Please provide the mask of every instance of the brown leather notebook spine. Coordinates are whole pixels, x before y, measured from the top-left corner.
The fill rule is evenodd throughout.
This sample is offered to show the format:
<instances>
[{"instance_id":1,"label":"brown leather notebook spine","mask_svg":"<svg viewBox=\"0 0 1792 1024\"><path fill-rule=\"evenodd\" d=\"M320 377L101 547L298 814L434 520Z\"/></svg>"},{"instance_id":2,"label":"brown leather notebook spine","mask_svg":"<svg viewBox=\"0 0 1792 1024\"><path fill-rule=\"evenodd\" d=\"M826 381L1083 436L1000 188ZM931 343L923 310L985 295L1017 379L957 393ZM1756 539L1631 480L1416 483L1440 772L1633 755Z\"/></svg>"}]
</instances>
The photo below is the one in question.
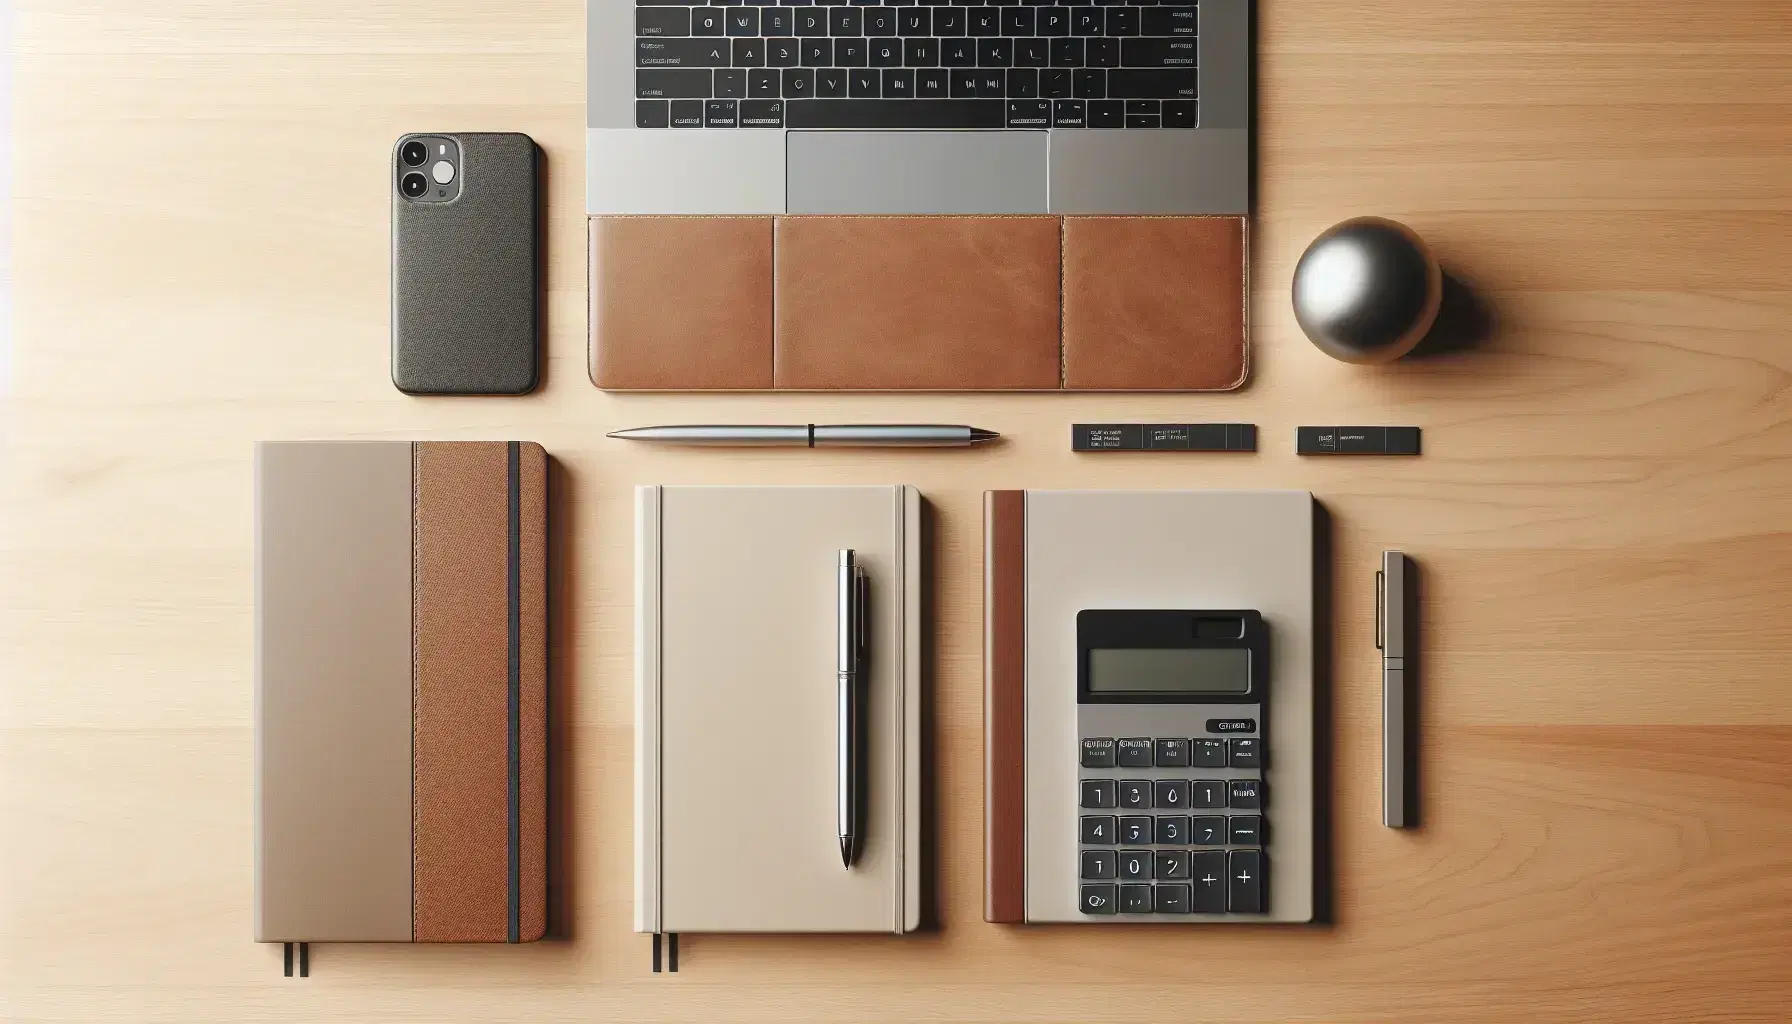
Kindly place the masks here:
<instances>
[{"instance_id":1,"label":"brown leather notebook spine","mask_svg":"<svg viewBox=\"0 0 1792 1024\"><path fill-rule=\"evenodd\" d=\"M1025 915L1025 492L1016 490L986 491L985 538L985 920L994 923L1022 923Z\"/></svg>"}]
</instances>

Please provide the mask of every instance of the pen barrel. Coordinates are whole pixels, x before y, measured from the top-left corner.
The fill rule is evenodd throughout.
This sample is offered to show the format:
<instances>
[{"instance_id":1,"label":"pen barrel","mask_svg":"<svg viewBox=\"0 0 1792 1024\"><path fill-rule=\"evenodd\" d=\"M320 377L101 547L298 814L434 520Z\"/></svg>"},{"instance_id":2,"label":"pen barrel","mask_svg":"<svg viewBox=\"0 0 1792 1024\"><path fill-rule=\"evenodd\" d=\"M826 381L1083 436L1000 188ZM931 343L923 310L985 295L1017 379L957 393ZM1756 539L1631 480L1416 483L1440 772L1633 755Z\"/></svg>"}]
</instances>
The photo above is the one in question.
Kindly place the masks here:
<instances>
[{"instance_id":1,"label":"pen barrel","mask_svg":"<svg viewBox=\"0 0 1792 1024\"><path fill-rule=\"evenodd\" d=\"M971 430L961 425L904 424L898 425L856 424L852 425L818 425L814 427L814 443L818 446L851 446L864 447L887 446L915 447L968 445L972 439Z\"/></svg>"},{"instance_id":2,"label":"pen barrel","mask_svg":"<svg viewBox=\"0 0 1792 1024\"><path fill-rule=\"evenodd\" d=\"M837 749L837 819L839 836L858 836L858 814L857 773L853 763L854 739L859 733L859 710L855 692L856 678L853 673L839 673L837 681L837 726L841 740Z\"/></svg>"},{"instance_id":3,"label":"pen barrel","mask_svg":"<svg viewBox=\"0 0 1792 1024\"><path fill-rule=\"evenodd\" d=\"M1382 755L1383 765L1383 817L1385 826L1395 828L1406 827L1406 718L1405 679L1402 659L1393 658L1384 660L1383 675Z\"/></svg>"}]
</instances>

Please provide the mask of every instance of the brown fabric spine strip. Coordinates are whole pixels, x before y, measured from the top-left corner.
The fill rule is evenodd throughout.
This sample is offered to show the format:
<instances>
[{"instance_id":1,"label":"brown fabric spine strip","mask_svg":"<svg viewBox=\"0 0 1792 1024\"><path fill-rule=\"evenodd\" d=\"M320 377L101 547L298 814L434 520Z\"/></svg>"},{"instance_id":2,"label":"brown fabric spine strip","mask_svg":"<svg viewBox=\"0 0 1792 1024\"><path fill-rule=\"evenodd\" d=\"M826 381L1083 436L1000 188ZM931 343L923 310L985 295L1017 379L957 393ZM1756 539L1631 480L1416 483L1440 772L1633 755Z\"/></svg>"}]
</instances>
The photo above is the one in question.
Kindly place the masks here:
<instances>
[{"instance_id":1,"label":"brown fabric spine strip","mask_svg":"<svg viewBox=\"0 0 1792 1024\"><path fill-rule=\"evenodd\" d=\"M986 491L985 528L985 705L985 920L994 923L1021 923L1025 917L1025 677L1025 491Z\"/></svg>"},{"instance_id":2,"label":"brown fabric spine strip","mask_svg":"<svg viewBox=\"0 0 1792 1024\"><path fill-rule=\"evenodd\" d=\"M508 530L507 445L502 442L427 442L416 445L414 620L414 940L424 942L506 941L508 895Z\"/></svg>"},{"instance_id":3,"label":"brown fabric spine strip","mask_svg":"<svg viewBox=\"0 0 1792 1024\"><path fill-rule=\"evenodd\" d=\"M520 658L518 739L520 744L518 788L519 794L518 941L535 941L546 932L547 702L547 593L548 475L547 454L539 444L524 442L518 445L519 512Z\"/></svg>"}]
</instances>

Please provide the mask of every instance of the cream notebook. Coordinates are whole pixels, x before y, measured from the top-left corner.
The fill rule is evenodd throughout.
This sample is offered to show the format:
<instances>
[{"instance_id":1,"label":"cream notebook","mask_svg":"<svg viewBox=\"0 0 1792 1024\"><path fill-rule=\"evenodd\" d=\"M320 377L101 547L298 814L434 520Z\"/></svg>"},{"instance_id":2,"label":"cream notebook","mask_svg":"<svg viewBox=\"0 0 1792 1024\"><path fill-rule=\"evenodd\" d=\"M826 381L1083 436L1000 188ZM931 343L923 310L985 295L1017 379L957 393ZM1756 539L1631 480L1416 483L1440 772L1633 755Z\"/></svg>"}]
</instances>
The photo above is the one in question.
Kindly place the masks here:
<instances>
[{"instance_id":1,"label":"cream notebook","mask_svg":"<svg viewBox=\"0 0 1792 1024\"><path fill-rule=\"evenodd\" d=\"M921 558L919 493L908 486L776 487L646 487L637 490L636 930L644 932L908 932L919 920L919 722ZM851 869L843 867L837 829L836 569L840 549L852 549L867 576L869 592L862 714L866 721L859 850Z\"/></svg>"}]
</instances>

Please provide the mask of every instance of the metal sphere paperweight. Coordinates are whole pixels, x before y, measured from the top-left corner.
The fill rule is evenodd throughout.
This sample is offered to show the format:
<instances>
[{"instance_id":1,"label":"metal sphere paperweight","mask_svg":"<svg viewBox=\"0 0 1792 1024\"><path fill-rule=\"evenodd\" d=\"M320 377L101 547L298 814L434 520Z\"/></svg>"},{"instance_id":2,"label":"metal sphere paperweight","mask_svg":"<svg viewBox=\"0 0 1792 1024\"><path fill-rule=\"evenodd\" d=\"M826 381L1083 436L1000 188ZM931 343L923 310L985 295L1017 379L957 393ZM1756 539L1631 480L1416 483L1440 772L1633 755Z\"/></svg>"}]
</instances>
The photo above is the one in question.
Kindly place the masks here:
<instances>
[{"instance_id":1,"label":"metal sphere paperweight","mask_svg":"<svg viewBox=\"0 0 1792 1024\"><path fill-rule=\"evenodd\" d=\"M1422 340L1436 320L1442 296L1442 269L1421 238L1404 224L1376 217L1360 217L1337 224L1316 238L1301 257L1293 276L1292 301L1297 321L1310 340L1329 356L1348 362L1366 364L1391 362L1407 354Z\"/></svg>"}]
</instances>

